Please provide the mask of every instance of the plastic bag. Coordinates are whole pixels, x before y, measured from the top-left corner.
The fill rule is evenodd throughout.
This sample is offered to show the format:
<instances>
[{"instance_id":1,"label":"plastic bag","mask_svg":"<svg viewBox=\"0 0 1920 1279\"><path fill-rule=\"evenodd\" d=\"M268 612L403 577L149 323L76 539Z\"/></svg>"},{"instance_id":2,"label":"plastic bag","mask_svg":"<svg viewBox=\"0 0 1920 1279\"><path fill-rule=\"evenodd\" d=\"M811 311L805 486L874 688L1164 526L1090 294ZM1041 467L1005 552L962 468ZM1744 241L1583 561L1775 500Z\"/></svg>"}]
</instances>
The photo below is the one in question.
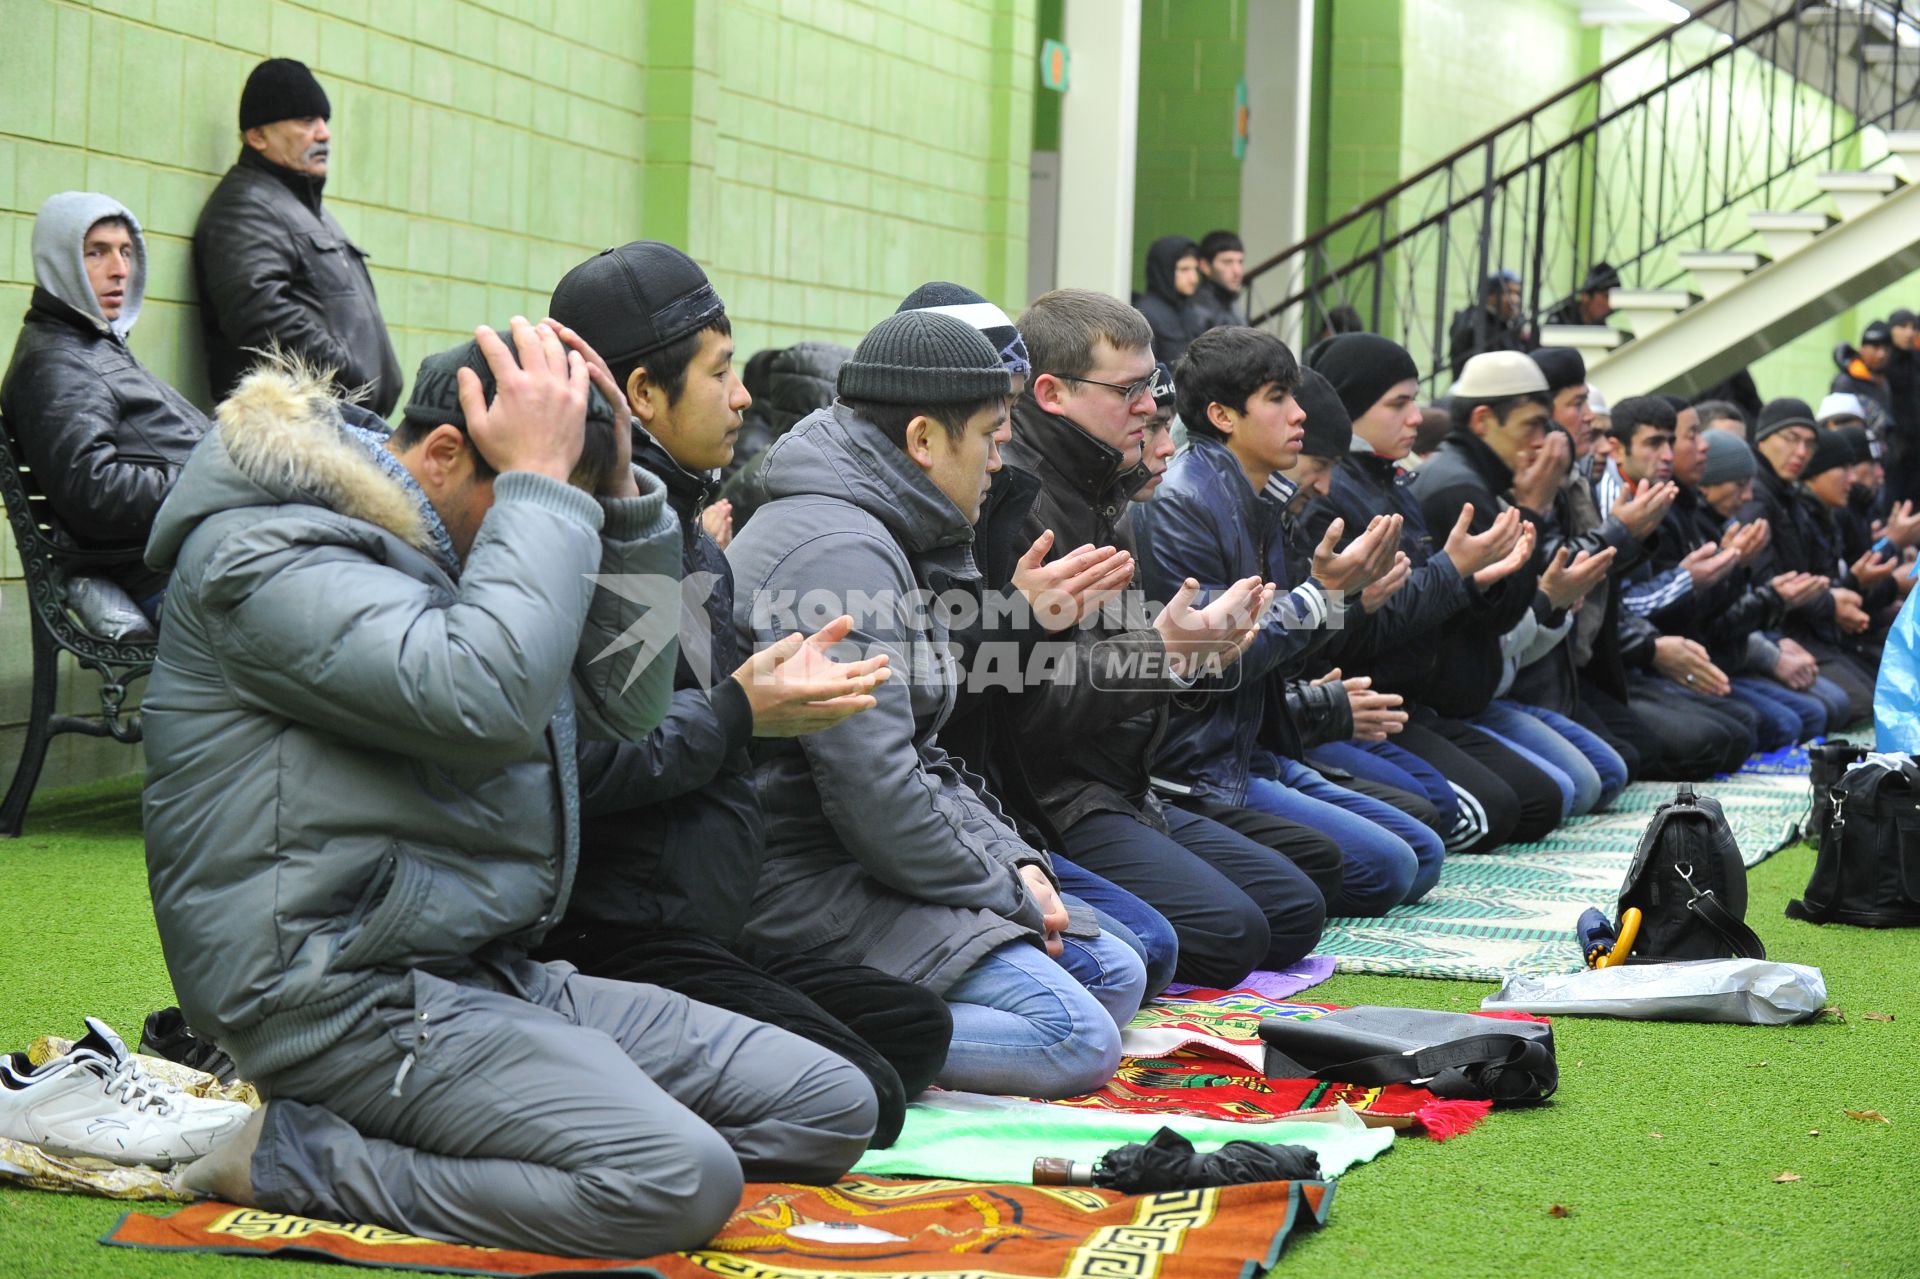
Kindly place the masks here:
<instances>
[{"instance_id":1,"label":"plastic bag","mask_svg":"<svg viewBox=\"0 0 1920 1279\"><path fill-rule=\"evenodd\" d=\"M1920 612L1916 612L1916 601L1920 601L1920 590L1915 590L1907 599L1890 630L1881 656L1874 700L1875 743L1877 751L1920 754Z\"/></svg>"},{"instance_id":2,"label":"plastic bag","mask_svg":"<svg viewBox=\"0 0 1920 1279\"><path fill-rule=\"evenodd\" d=\"M76 575L66 582L64 598L66 606L84 630L98 638L114 642L149 643L157 639L154 627L129 594L117 584L104 578Z\"/></svg>"},{"instance_id":3,"label":"plastic bag","mask_svg":"<svg viewBox=\"0 0 1920 1279\"><path fill-rule=\"evenodd\" d=\"M1827 1004L1825 977L1818 968L1769 960L1711 959L1584 970L1569 974L1514 976L1481 1004L1483 1010L1760 1025L1788 1024L1810 1018Z\"/></svg>"}]
</instances>

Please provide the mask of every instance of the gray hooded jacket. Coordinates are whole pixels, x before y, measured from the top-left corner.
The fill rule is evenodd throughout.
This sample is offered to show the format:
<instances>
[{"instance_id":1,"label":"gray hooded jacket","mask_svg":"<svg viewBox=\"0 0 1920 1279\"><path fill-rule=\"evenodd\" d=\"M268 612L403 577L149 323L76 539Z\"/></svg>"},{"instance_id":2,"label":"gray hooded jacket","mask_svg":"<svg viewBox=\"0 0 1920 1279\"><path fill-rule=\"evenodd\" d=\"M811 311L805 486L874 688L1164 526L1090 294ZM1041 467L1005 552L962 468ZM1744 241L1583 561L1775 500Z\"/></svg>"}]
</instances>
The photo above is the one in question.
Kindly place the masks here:
<instances>
[{"instance_id":1,"label":"gray hooded jacket","mask_svg":"<svg viewBox=\"0 0 1920 1279\"><path fill-rule=\"evenodd\" d=\"M632 655L590 660L647 611L625 594L677 601L677 591L596 590L591 574L679 576L678 535L658 481L637 471L642 497L600 501L534 473L505 472L463 569L436 553L421 497L344 429L330 387L314 378L263 369L239 384L162 509L147 551L150 564L173 574L165 627L144 707L148 760L144 815L152 903L174 987L189 1023L227 1048L245 1075L260 1080L321 1050L421 969L455 979L518 956L558 918L570 893L577 845L575 722L592 735L643 736L661 717L671 690L677 610L661 620L667 648L623 691Z\"/></svg>"},{"instance_id":2,"label":"gray hooded jacket","mask_svg":"<svg viewBox=\"0 0 1920 1279\"><path fill-rule=\"evenodd\" d=\"M746 936L766 945L863 964L943 992L989 951L1010 940L1039 937L1042 917L1017 868L1029 863L1051 870L1046 855L1021 840L979 779L937 745L936 734L953 710L956 693L948 627L938 608L890 608L920 591L978 590L979 576L971 554L972 528L963 514L882 431L837 404L807 417L767 451L761 473L769 500L727 548L735 576L735 619L744 643L756 649L848 610L857 623L849 640L863 655L888 652L894 675L876 691L878 705L820 733L756 743L756 777L767 819L768 851ZM809 594L823 603L824 617L807 617Z\"/></svg>"},{"instance_id":3,"label":"gray hooded jacket","mask_svg":"<svg viewBox=\"0 0 1920 1279\"><path fill-rule=\"evenodd\" d=\"M141 366L125 341L139 316L147 273L146 245L132 212L111 197L89 192L64 192L47 199L36 218L33 237L36 289L0 393L0 409L23 460L53 507L62 532L80 547L104 549L142 546L169 487L208 426L205 417L176 390ZM131 231L134 258L119 316L107 321L87 277L82 248L89 228L106 217L124 217ZM165 579L134 563L107 573L138 599L159 590Z\"/></svg>"}]
</instances>

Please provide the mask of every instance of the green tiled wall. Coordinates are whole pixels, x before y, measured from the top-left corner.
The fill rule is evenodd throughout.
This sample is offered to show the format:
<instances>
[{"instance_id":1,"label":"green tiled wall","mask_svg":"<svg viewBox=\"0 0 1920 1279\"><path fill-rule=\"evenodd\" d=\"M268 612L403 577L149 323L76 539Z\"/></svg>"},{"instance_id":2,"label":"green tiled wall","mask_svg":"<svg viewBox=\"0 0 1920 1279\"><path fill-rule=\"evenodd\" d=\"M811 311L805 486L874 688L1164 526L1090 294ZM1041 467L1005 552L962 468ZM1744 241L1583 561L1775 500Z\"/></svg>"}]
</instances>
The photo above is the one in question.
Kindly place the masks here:
<instances>
[{"instance_id":1,"label":"green tiled wall","mask_svg":"<svg viewBox=\"0 0 1920 1279\"><path fill-rule=\"evenodd\" d=\"M326 203L370 258L384 313L407 371L483 322L540 312L557 278L592 251L642 235L681 244L709 267L731 306L742 352L810 336L852 341L924 279L955 278L1013 306L1025 299L1027 172L1035 59L1036 0L537 0L0 0L0 367L9 356L32 284L31 225L41 201L61 189L100 189L125 201L144 222L151 261L147 300L131 346L144 363L204 404L206 392L189 257L197 211L240 147L235 118L244 77L262 56L294 56L313 65L333 102L334 160ZM11 545L0 534L0 770L10 770L28 689L27 616ZM139 767L138 750L67 737L48 761L47 785ZM94 699L91 676L69 681L80 706Z\"/></svg>"},{"instance_id":2,"label":"green tiled wall","mask_svg":"<svg viewBox=\"0 0 1920 1279\"><path fill-rule=\"evenodd\" d=\"M688 229L694 254L713 265L746 350L813 337L852 343L918 285L932 279L953 279L1015 310L1026 298L1027 193L1036 63L1036 0L917 0L913 5L857 4L842 0L713 0L712 56L695 75L695 171L710 190L688 205L700 215Z\"/></svg>"},{"instance_id":3,"label":"green tiled wall","mask_svg":"<svg viewBox=\"0 0 1920 1279\"><path fill-rule=\"evenodd\" d=\"M1237 228L1240 215L1241 164L1232 149L1235 90L1245 70L1246 0L1143 0L1134 212L1134 288L1143 289L1146 246L1161 236L1180 233L1196 241L1213 228Z\"/></svg>"}]
</instances>

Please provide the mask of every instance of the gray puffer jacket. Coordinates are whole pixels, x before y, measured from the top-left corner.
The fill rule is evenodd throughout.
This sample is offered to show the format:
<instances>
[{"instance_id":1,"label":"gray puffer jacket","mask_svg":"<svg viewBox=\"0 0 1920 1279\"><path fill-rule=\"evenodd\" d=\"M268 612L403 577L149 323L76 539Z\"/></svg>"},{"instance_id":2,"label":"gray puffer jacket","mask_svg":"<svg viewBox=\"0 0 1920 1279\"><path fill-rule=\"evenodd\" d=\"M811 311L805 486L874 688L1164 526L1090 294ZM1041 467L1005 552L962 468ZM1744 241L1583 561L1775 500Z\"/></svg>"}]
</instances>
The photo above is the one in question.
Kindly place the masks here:
<instances>
[{"instance_id":1,"label":"gray puffer jacket","mask_svg":"<svg viewBox=\"0 0 1920 1279\"><path fill-rule=\"evenodd\" d=\"M152 901L174 988L189 1022L229 1051L245 1076L260 1080L323 1049L419 968L452 978L517 958L563 911L574 873L578 822L574 732L639 737L663 715L674 669L679 544L659 482L639 472L640 498L600 501L537 474L505 472L463 569L440 558L417 489L383 469L344 428L328 386L269 369L249 376L226 402L161 510L146 552L151 566L173 572L165 629L144 706L148 759L144 820ZM647 610L624 594L662 600L664 650L624 692L630 656L590 661ZM596 590L593 574L664 575L666 590Z\"/></svg>"},{"instance_id":2,"label":"gray puffer jacket","mask_svg":"<svg viewBox=\"0 0 1920 1279\"><path fill-rule=\"evenodd\" d=\"M768 851L746 936L769 946L864 964L943 993L984 954L1007 941L1039 937L1042 918L1017 869L1029 863L1052 871L1046 855L1024 842L977 778L936 741L957 694L947 621L938 608L890 608L918 592L978 591L979 577L971 552L973 529L963 514L882 431L837 404L808 417L769 449L761 472L770 501L727 547L735 578L735 618L744 643L756 649L850 610L856 623L849 645L890 655L894 677L876 691L878 705L824 731L793 739L756 740L756 778L767 818ZM815 602L827 611L817 619L806 612Z\"/></svg>"}]
</instances>

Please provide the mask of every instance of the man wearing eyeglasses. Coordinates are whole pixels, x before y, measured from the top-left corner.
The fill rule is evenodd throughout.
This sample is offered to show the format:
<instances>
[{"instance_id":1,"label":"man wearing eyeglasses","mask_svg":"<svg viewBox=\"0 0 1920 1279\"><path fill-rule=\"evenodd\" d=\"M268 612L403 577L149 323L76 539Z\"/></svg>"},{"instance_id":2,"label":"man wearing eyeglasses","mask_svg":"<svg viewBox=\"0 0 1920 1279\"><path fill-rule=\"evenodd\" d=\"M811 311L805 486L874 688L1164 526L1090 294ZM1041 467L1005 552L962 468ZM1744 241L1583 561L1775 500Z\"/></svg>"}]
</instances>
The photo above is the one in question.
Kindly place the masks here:
<instances>
[{"instance_id":1,"label":"man wearing eyeglasses","mask_svg":"<svg viewBox=\"0 0 1920 1279\"><path fill-rule=\"evenodd\" d=\"M1179 940L1175 979L1195 985L1231 986L1253 968L1285 966L1310 951L1324 922L1324 900L1309 878L1286 857L1206 817L1162 807L1150 792L1149 765L1177 690L1231 671L1271 593L1256 577L1235 583L1204 609L1193 608L1194 590L1184 588L1152 616L1136 569L1130 589L1077 629L1041 645L1055 660L1046 677L1029 679L1012 703L1017 730L1009 735L1044 825L1052 827L1069 862L1134 893L1165 916ZM1114 547L1137 560L1139 551L1128 508L1160 457L1144 458L1156 413L1152 332L1140 312L1103 294L1063 289L1039 298L1018 320L1034 373L1012 411L1013 439L1002 448L1003 460L1041 482L1018 542L1051 533L1050 561L1086 547Z\"/></svg>"}]
</instances>

